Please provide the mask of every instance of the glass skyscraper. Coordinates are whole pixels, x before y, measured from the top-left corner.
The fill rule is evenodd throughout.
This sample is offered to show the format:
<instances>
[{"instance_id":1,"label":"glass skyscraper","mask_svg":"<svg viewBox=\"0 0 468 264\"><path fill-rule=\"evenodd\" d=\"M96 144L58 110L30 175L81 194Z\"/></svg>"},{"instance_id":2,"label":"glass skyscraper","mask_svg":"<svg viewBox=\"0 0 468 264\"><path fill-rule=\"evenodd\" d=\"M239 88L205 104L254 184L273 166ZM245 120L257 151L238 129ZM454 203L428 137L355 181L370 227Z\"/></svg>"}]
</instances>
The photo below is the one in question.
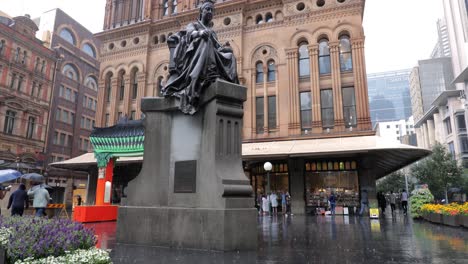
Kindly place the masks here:
<instances>
[{"instance_id":1,"label":"glass skyscraper","mask_svg":"<svg viewBox=\"0 0 468 264\"><path fill-rule=\"evenodd\" d=\"M409 78L411 69L404 69L406 70L393 71L370 74L367 75L369 100L371 119L373 125L378 122L395 121L409 118L412 115Z\"/></svg>"}]
</instances>

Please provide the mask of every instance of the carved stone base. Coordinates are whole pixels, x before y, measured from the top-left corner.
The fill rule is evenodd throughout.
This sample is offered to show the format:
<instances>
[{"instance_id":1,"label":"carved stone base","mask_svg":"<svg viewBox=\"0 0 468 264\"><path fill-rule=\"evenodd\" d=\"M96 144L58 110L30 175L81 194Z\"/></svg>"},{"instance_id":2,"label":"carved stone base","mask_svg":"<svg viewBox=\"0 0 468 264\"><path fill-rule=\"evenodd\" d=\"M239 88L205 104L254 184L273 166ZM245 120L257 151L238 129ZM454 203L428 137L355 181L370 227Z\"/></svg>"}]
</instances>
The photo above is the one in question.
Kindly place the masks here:
<instances>
[{"instance_id":1,"label":"carved stone base","mask_svg":"<svg viewBox=\"0 0 468 264\"><path fill-rule=\"evenodd\" d=\"M256 249L257 242L256 219L256 210L253 206L252 197L253 192L250 182L243 172L241 154L241 144L243 104L246 98L246 88L241 86L221 81L217 81L204 91L200 100L199 111L193 115L185 115L178 110L178 101L174 98L142 98L142 109L146 117L144 123L145 127L144 160L141 172L127 187L127 198L122 200L122 205L119 209L117 228L117 243L134 244L150 246L162 246L217 250Z\"/></svg>"}]
</instances>

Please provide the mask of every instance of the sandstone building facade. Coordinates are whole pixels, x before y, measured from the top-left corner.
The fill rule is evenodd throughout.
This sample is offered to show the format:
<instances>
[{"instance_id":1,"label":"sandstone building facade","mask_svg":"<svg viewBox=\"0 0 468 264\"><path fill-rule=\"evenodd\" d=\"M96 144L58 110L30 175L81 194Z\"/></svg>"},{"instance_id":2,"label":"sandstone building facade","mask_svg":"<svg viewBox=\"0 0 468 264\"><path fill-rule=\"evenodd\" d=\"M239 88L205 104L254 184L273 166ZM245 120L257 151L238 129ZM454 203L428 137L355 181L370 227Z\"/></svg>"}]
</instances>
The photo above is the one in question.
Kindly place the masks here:
<instances>
[{"instance_id":1,"label":"sandstone building facade","mask_svg":"<svg viewBox=\"0 0 468 264\"><path fill-rule=\"evenodd\" d=\"M293 201L293 212L315 211L316 207L327 207L323 203L323 197L334 191L340 196L339 206L358 206L359 191L366 189L371 199L375 196L375 180L426 155L427 151L415 149L405 153L407 147L395 146L385 149L371 127L365 66L364 43L365 38L362 23L365 0L241 0L219 1L215 5L214 28L221 43L229 41L237 59L240 82L247 87L248 98L244 105L243 134L243 151L244 169L250 179L257 199L269 189L276 191L290 191ZM98 107L96 115L96 127L105 127L115 125L121 116L126 116L132 119L141 119L140 98L158 96L168 77L169 50L166 42L169 36L184 28L187 24L198 19L200 1L186 0L107 0L104 31L95 35L101 41L100 54L101 68L99 78ZM268 160L273 165L270 173L265 172L263 165ZM123 189L126 183L120 179L112 185ZM271 188L265 188L269 181Z\"/></svg>"},{"instance_id":2,"label":"sandstone building facade","mask_svg":"<svg viewBox=\"0 0 468 264\"><path fill-rule=\"evenodd\" d=\"M1 16L0 21L0 161L0 168L12 168L27 171L39 171L44 169L44 150L47 132L49 113L49 105L52 99L52 85L56 59L55 53L43 46L42 42L35 37L37 26L28 16L20 16L12 18Z\"/></svg>"}]
</instances>

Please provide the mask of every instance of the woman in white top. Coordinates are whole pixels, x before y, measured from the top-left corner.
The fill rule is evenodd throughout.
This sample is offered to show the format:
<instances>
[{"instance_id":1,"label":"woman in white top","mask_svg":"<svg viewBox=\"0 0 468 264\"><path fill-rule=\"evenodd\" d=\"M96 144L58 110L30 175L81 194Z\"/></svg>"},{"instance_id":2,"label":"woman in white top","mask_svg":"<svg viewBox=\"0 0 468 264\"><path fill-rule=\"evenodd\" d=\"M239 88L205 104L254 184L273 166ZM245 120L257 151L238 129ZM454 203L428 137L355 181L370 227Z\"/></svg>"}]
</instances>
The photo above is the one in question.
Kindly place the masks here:
<instances>
[{"instance_id":1,"label":"woman in white top","mask_svg":"<svg viewBox=\"0 0 468 264\"><path fill-rule=\"evenodd\" d=\"M262 199L262 210L264 215L270 214L269 213L269 199L265 196L263 196Z\"/></svg>"},{"instance_id":2,"label":"woman in white top","mask_svg":"<svg viewBox=\"0 0 468 264\"><path fill-rule=\"evenodd\" d=\"M273 215L276 215L277 213L278 201L278 197L276 193L277 192L272 192L272 194L270 196L270 200L272 205Z\"/></svg>"}]
</instances>

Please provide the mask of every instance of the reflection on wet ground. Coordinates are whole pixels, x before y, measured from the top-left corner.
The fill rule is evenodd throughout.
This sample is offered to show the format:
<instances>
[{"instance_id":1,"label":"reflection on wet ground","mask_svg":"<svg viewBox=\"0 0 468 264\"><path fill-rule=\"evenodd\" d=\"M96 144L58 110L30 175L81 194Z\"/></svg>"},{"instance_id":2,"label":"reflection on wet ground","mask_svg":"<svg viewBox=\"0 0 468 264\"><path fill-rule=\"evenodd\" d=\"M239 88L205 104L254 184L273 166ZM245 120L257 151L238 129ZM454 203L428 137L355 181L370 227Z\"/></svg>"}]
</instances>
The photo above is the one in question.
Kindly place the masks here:
<instances>
[{"instance_id":1,"label":"reflection on wet ground","mask_svg":"<svg viewBox=\"0 0 468 264\"><path fill-rule=\"evenodd\" d=\"M186 250L162 248L152 248L115 244L115 223L99 223L87 225L94 228L102 248L112 249L111 255L115 263L260 263L264 264L275 263L468 263L468 229L456 228L433 224L422 221L414 221L404 215L389 216L379 220L374 220L352 216L295 216L289 217L258 217L258 250L250 252L211 252L195 250Z\"/></svg>"}]
</instances>

